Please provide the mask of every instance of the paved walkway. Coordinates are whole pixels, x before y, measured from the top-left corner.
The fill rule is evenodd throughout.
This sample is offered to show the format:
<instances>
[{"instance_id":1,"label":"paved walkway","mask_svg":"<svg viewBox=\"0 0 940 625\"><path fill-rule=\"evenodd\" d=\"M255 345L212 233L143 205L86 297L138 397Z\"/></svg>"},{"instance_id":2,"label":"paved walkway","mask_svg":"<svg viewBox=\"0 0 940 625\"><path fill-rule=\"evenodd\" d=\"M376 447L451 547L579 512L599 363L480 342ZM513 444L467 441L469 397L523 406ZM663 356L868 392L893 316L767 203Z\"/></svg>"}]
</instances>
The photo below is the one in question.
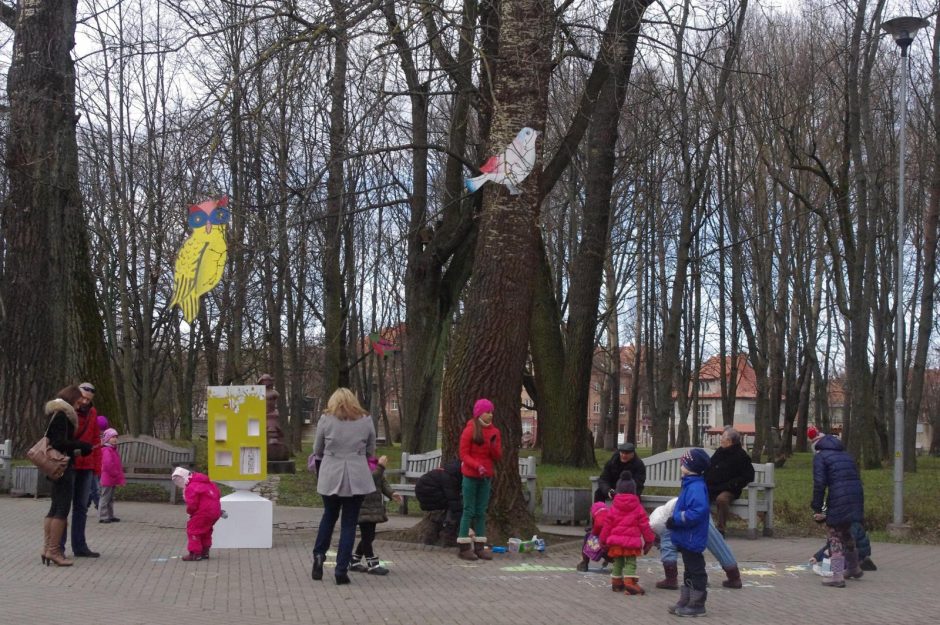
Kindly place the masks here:
<instances>
[{"instance_id":1,"label":"paved walkway","mask_svg":"<svg viewBox=\"0 0 940 625\"><path fill-rule=\"evenodd\" d=\"M656 558L641 558L639 570L647 596L630 597L610 592L607 572L577 573L573 567L579 557L581 528L568 528L572 536L550 540L546 554L497 555L493 562L466 563L457 559L455 551L389 541L379 534L376 550L393 571L387 577L353 574L353 584L336 587L328 568L323 582L310 580L311 548L320 511L301 508L275 507L274 547L269 550L214 550L211 561L183 563L185 512L180 505L117 502L121 524L89 523L89 545L103 553L100 559L79 559L72 568L40 567L41 520L48 508L48 500L13 498L0 495L0 624L49 624L110 622L131 625L200 624L253 625L287 622L325 624L582 625L682 622L665 611L678 594L653 588L662 571ZM723 571L709 558L708 618L723 625L745 624L803 625L807 623L920 624L935 622L940 610L939 547L875 543L873 557L879 568L844 589L826 589L804 563L822 540L801 539L731 539L731 545L741 565L746 586L743 590L722 589ZM379 529L408 528L418 517L395 517Z\"/></svg>"}]
</instances>

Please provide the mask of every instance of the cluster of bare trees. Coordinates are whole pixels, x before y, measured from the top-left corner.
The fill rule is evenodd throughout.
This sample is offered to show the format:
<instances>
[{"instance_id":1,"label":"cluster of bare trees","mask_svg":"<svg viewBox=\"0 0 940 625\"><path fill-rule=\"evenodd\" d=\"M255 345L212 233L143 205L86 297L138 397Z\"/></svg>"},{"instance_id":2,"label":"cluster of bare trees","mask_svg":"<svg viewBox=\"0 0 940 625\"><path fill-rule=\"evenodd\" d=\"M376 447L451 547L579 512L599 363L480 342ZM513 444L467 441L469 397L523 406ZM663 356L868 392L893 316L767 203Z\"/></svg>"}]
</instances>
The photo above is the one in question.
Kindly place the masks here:
<instances>
[{"instance_id":1,"label":"cluster of bare trees","mask_svg":"<svg viewBox=\"0 0 940 625\"><path fill-rule=\"evenodd\" d=\"M601 441L610 446L617 431L619 369L634 368L632 425L642 399L652 418L654 449L697 442L696 373L706 356L746 353L758 376L757 455L788 453L791 428L826 419L827 387L839 378L848 399L845 439L866 466L875 466L890 454L895 315L908 320L908 468L933 327L940 150L935 26L913 45L907 274L902 301L894 301L898 57L892 43L879 36L885 2L807 3L789 13L749 0L655 3L650 0L426 0L422 2L312 0L0 2L0 18L10 29L3 141L6 158L0 249L0 432L23 444L40 431L40 403L66 381L95 378L103 408L136 432L153 432L156 424L187 436L205 384L251 383L263 371L273 372L281 394L282 426L299 446L299 417L307 399L349 384L380 412L390 378L400 396L402 448L420 452L437 445L439 410L448 452L475 397L491 396L509 444L520 440L519 390L525 382L537 404L544 461L591 466L594 441L586 426L588 386L597 348L604 350L610 381ZM169 308L174 255L185 237L187 204L224 192L233 197L228 269L190 328ZM540 131L537 166L516 197L494 183L470 195L461 181L525 127ZM368 355L368 333L399 327L400 369ZM495 485L502 511L523 511L518 480ZM724 422L733 415L733 389L725 389ZM621 345L634 344L634 362L620 362ZM783 438L773 434L782 413Z\"/></svg>"}]
</instances>

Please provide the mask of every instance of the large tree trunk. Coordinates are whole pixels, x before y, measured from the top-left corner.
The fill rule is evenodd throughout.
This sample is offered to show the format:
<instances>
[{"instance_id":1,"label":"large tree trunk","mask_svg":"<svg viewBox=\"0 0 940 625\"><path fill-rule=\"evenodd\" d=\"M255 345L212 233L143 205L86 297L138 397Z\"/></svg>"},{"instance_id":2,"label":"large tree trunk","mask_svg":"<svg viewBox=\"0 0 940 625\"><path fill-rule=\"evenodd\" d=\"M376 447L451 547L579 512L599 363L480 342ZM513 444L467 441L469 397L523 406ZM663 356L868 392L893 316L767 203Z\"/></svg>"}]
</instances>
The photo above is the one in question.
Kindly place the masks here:
<instances>
[{"instance_id":1,"label":"large tree trunk","mask_svg":"<svg viewBox=\"0 0 940 625\"><path fill-rule=\"evenodd\" d=\"M532 277L537 261L537 219L539 207L539 181L541 173L540 137L537 163L521 187L521 195L510 196L504 187L489 183L483 189L483 209L480 221L478 246L465 311L458 325L444 381L445 446L451 456L476 398L488 397L495 402L495 422L503 433L503 457L497 468L490 511L488 534L494 541L533 532L534 524L524 499L518 473L518 446L522 435L519 409L532 303ZM552 4L535 0L518 0L499 4L499 51L490 61L493 67L494 118L487 144L489 154L502 151L525 125L544 133L554 15Z\"/></svg>"},{"instance_id":2,"label":"large tree trunk","mask_svg":"<svg viewBox=\"0 0 940 625\"><path fill-rule=\"evenodd\" d=\"M596 345L597 313L609 237L610 205L619 121L633 62L642 16L649 3L644 1L633 2L624 0L613 4L599 62L609 76L599 91L587 135L588 165L584 173L586 192L578 251L572 262L568 296L570 311L562 337L560 306L555 297L552 277L544 251L539 254L539 273L535 288L536 305L532 312L540 318L533 321L531 343L539 400L539 416L544 462L574 466L595 466L593 442L587 423L590 378Z\"/></svg>"},{"instance_id":3,"label":"large tree trunk","mask_svg":"<svg viewBox=\"0 0 940 625\"><path fill-rule=\"evenodd\" d=\"M90 270L86 224L79 188L75 103L75 71L71 54L76 22L76 0L21 0L14 20L12 10L0 11L2 22L14 28L13 56L8 75L9 119L6 160L9 176L9 197L1 212L5 256L0 292L0 428L22 452L44 429L43 404L63 385L91 379L97 387L96 403L102 413L117 414L114 387L104 342L103 327L94 298L94 279Z\"/></svg>"},{"instance_id":4,"label":"large tree trunk","mask_svg":"<svg viewBox=\"0 0 940 625\"><path fill-rule=\"evenodd\" d=\"M345 184L344 179L346 135L345 116L345 96L348 59L348 43L345 22L345 7L339 0L332 0L336 25L333 72L330 82L331 103L329 140L330 150L328 169L326 208L327 213L323 223L323 250L322 255L324 327L324 361L322 387L322 396L325 401L338 386L349 387L349 370L345 367L346 335L345 301L341 266L343 203Z\"/></svg>"}]
</instances>

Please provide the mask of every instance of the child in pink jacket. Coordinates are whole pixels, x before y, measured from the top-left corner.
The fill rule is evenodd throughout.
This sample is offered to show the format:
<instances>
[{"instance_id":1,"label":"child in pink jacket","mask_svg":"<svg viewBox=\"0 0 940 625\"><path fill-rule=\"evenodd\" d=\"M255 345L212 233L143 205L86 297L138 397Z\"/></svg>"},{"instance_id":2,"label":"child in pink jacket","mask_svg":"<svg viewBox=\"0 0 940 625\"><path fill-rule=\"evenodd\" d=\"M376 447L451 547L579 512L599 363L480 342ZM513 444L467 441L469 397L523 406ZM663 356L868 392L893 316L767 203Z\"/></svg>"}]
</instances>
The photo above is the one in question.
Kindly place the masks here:
<instances>
[{"instance_id":1,"label":"child in pink jacket","mask_svg":"<svg viewBox=\"0 0 940 625\"><path fill-rule=\"evenodd\" d=\"M209 558L209 553L212 541L212 533L214 525L221 516L220 492L216 485L209 480L208 476L197 472L193 472L178 466L172 474L172 482L184 490L184 497L187 512L190 516L187 523L188 555L182 557L182 561L197 561Z\"/></svg>"},{"instance_id":2,"label":"child in pink jacket","mask_svg":"<svg viewBox=\"0 0 940 625\"><path fill-rule=\"evenodd\" d=\"M638 555L648 553L655 539L655 535L651 529L647 515L636 493L636 485L632 478L630 471L623 471L617 484L613 503L603 524L600 536L601 544L607 548L607 557L613 560L611 575L612 591L621 591L630 595L643 595L646 591L638 585L638 577L636 573L636 559Z\"/></svg>"},{"instance_id":3,"label":"child in pink jacket","mask_svg":"<svg viewBox=\"0 0 940 625\"><path fill-rule=\"evenodd\" d=\"M118 432L112 428L107 428L101 436L101 474L100 478L101 488L98 510L99 516L99 523L110 523L117 522L121 520L114 516L113 505L115 490L117 486L122 486L126 484L124 471L119 452L116 447Z\"/></svg>"}]
</instances>

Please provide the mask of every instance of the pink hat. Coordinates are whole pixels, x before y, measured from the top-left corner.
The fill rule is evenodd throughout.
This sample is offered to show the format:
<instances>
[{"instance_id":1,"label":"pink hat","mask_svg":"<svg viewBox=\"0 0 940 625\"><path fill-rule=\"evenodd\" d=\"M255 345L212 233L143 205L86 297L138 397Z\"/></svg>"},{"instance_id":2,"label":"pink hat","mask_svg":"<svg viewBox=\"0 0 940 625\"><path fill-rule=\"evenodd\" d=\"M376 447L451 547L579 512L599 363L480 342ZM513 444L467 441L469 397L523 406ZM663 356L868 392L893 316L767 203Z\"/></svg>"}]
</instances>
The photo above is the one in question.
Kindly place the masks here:
<instances>
[{"instance_id":1,"label":"pink hat","mask_svg":"<svg viewBox=\"0 0 940 625\"><path fill-rule=\"evenodd\" d=\"M476 400L473 409L473 417L476 418L485 413L492 413L494 409L494 405L490 400L483 398Z\"/></svg>"},{"instance_id":2,"label":"pink hat","mask_svg":"<svg viewBox=\"0 0 940 625\"><path fill-rule=\"evenodd\" d=\"M102 443L106 443L113 438L117 438L119 434L115 429L111 428L107 428L101 435L101 439Z\"/></svg>"}]
</instances>

